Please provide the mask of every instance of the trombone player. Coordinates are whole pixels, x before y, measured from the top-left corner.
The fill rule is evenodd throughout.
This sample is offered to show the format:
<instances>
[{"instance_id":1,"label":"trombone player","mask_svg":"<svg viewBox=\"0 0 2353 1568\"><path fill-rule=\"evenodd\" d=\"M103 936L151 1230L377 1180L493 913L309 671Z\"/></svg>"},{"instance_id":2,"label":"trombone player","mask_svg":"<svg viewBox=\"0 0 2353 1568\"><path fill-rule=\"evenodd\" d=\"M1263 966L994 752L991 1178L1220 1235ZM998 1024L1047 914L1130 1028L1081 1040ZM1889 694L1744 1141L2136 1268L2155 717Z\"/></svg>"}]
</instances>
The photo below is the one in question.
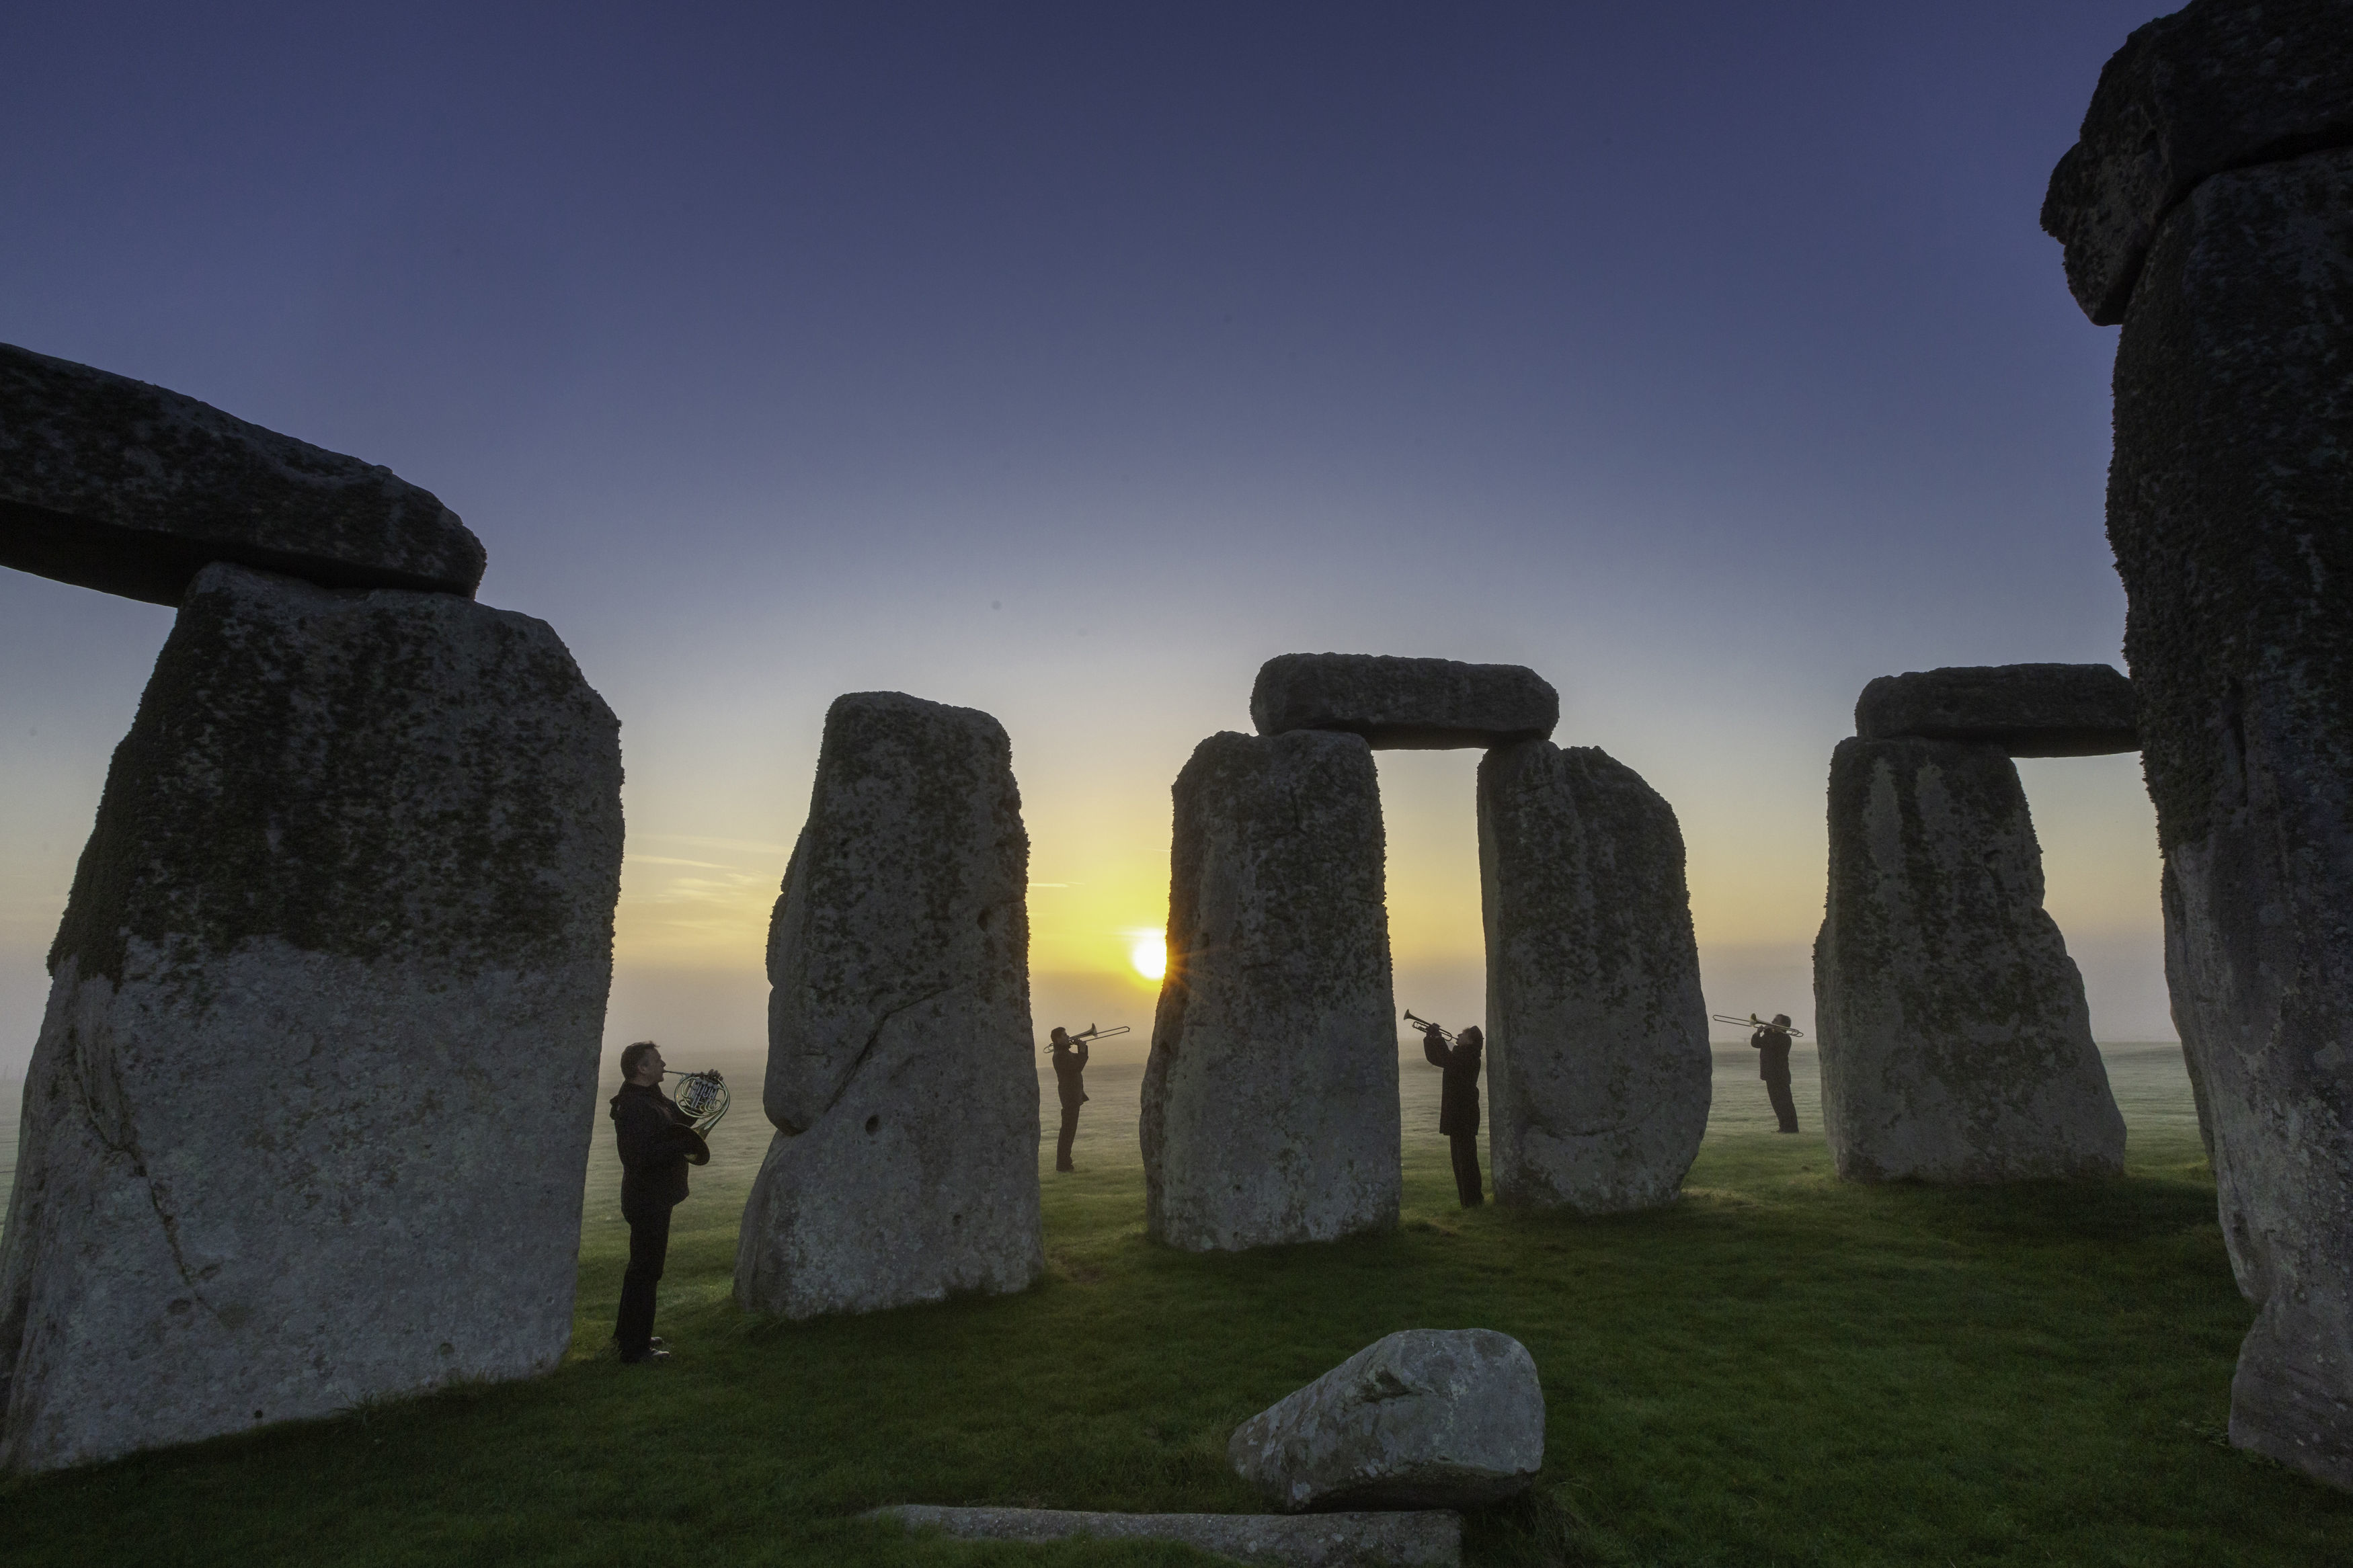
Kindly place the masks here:
<instances>
[{"instance_id":1,"label":"trombone player","mask_svg":"<svg viewBox=\"0 0 2353 1568\"><path fill-rule=\"evenodd\" d=\"M1776 1014L1769 1024L1760 1023L1752 1036L1749 1046L1760 1052L1760 1074L1778 1120L1778 1132L1794 1135L1800 1131L1791 1089L1789 1058L1792 1043L1791 1019L1785 1014Z\"/></svg>"}]
</instances>

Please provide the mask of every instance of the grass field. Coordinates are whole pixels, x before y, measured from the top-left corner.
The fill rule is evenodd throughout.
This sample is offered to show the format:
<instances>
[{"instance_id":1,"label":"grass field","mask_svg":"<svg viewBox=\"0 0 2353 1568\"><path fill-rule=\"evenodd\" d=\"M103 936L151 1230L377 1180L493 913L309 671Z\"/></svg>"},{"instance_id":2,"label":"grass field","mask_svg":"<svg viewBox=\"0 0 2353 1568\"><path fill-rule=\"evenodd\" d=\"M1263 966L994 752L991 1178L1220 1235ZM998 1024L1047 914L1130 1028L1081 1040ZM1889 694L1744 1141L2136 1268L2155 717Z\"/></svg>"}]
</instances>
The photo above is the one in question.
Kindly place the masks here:
<instances>
[{"instance_id":1,"label":"grass field","mask_svg":"<svg viewBox=\"0 0 2353 1568\"><path fill-rule=\"evenodd\" d=\"M2353 1560L2353 1500L2218 1445L2234 1352L2250 1314L2232 1287L2193 1129L2135 1124L2129 1175L2116 1182L1960 1192L1838 1184L1817 1138L1712 1131L1677 1208L1601 1222L1455 1206L1440 1140L1409 1136L1403 1226L1336 1245L1199 1258L1156 1249L1141 1237L1141 1173L1107 1117L1077 1176L1044 1177L1050 1278L1028 1294L795 1326L744 1318L729 1302L735 1216L760 1124L746 1106L733 1147L680 1214L659 1325L678 1352L665 1367L623 1368L605 1347L626 1246L617 1216L591 1203L572 1362L542 1382L471 1389L0 1488L0 1557L11 1563L622 1564L1207 1563L1176 1548L987 1546L907 1537L849 1517L884 1501L984 1502L1121 1510L1252 1510L1222 1458L1230 1426L1382 1334L1404 1327L1492 1326L1524 1341L1544 1373L1548 1409L1547 1469L1534 1499L1472 1521L1466 1547L1473 1563L2315 1565Z\"/></svg>"}]
</instances>

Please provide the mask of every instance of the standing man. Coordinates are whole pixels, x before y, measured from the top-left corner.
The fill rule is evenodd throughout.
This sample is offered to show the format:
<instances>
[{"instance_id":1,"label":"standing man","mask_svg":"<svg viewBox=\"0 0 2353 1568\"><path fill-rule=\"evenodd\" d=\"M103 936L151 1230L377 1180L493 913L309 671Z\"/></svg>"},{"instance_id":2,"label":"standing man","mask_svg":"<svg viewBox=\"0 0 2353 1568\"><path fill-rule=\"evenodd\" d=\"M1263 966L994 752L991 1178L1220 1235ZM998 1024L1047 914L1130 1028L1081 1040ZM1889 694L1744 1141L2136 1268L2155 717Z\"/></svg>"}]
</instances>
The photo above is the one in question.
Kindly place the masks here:
<instances>
[{"instance_id":1,"label":"standing man","mask_svg":"<svg viewBox=\"0 0 2353 1568\"><path fill-rule=\"evenodd\" d=\"M667 1360L670 1353L653 1335L657 1285L664 1269L672 1208L689 1195L687 1166L707 1164L711 1155L705 1141L660 1088L665 1064L655 1042L644 1041L626 1047L620 1061L625 1083L609 1103L622 1167L621 1208L630 1232L629 1261L623 1280L615 1337L623 1363L637 1363Z\"/></svg>"},{"instance_id":2,"label":"standing man","mask_svg":"<svg viewBox=\"0 0 2353 1568\"><path fill-rule=\"evenodd\" d=\"M1055 1170L1059 1173L1074 1172L1071 1155L1081 1106L1090 1098L1083 1089L1082 1074L1089 1058L1089 1043L1084 1037L1074 1042L1064 1028L1056 1026L1050 1035L1051 1065L1056 1075L1061 1116Z\"/></svg>"},{"instance_id":3,"label":"standing man","mask_svg":"<svg viewBox=\"0 0 2353 1568\"><path fill-rule=\"evenodd\" d=\"M1442 1029L1433 1025L1423 1030L1426 1058L1443 1071L1440 1131L1448 1137L1461 1205L1467 1208L1482 1205L1484 1196L1476 1141L1481 1114L1478 1082L1483 1042L1482 1031L1475 1026L1463 1028L1449 1047Z\"/></svg>"},{"instance_id":4,"label":"standing man","mask_svg":"<svg viewBox=\"0 0 2353 1568\"><path fill-rule=\"evenodd\" d=\"M1759 1026L1749 1042L1752 1047L1760 1051L1760 1077L1767 1087L1768 1096L1778 1121L1778 1131L1787 1134L1798 1133L1799 1129L1792 1094L1788 1060L1792 1044L1789 1016L1777 1013L1770 1024Z\"/></svg>"}]
</instances>

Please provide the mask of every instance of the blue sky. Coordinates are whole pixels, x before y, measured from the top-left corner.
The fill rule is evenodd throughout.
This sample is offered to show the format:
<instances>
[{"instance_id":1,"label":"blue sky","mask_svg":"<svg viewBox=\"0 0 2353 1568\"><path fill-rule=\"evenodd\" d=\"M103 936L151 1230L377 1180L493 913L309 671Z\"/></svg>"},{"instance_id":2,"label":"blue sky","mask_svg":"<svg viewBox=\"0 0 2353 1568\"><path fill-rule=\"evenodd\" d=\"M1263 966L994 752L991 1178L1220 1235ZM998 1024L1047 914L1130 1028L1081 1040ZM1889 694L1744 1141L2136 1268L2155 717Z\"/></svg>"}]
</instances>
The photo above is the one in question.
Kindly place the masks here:
<instances>
[{"instance_id":1,"label":"blue sky","mask_svg":"<svg viewBox=\"0 0 2353 1568\"><path fill-rule=\"evenodd\" d=\"M716 1046L757 1044L759 939L835 693L889 687L994 711L1011 732L1033 840L1039 1010L1150 1006L1124 954L1165 913L1168 782L1202 735L1247 724L1250 677L1273 653L1332 648L1527 662L1563 690L1563 742L1600 745L1645 773L1682 818L1712 1005L1810 1014L1803 957L1821 912L1826 761L1871 676L1952 663L2119 659L2123 604L2101 531L2114 333L2083 320L2035 214L2103 64L2147 8L2081 4L761 5L19 7L0 23L12 88L0 104L0 339L166 385L433 488L488 544L484 600L549 619L623 719L629 826L614 1030ZM0 580L0 1074L18 1071L39 1019L44 951L103 777L170 613L10 574ZM2164 1037L2152 824L2132 758L2026 764L2059 919L2086 971L2103 1037ZM1383 759L1401 998L1474 1016L1479 944L1468 753Z\"/></svg>"}]
</instances>

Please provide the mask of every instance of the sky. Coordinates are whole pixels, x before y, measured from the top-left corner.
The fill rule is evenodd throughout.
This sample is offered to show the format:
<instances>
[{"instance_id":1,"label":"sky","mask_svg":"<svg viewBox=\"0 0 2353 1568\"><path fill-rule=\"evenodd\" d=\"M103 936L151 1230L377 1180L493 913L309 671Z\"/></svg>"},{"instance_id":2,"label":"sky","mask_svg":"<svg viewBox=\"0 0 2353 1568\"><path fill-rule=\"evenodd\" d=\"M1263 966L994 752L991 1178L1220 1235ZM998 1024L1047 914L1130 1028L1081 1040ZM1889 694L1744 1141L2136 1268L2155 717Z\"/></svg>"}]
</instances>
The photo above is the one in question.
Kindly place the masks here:
<instances>
[{"instance_id":1,"label":"sky","mask_svg":"<svg viewBox=\"0 0 2353 1568\"><path fill-rule=\"evenodd\" d=\"M1808 952L1823 909L1827 761L1871 677L1953 664L2120 660L2123 600L2102 530L2114 336L2077 310L2036 212L2100 71L2149 1L1579 5L1187 4L144 5L97 3L0 11L0 340L161 384L432 489L487 544L483 602L545 618L621 718L628 832L607 1043L658 1037L674 1058L762 1045L765 930L836 694L882 688L988 710L1008 730L1032 847L1032 967L1039 1023L1149 1025L1155 990L1129 957L1166 920L1171 781L1203 736L1248 728L1252 676L1274 654L1333 649L1527 664L1562 692L1561 744L1598 745L1641 773L1678 813L1710 1007L1812 1017ZM0 572L0 1076L20 1076L47 992L42 965L103 780L173 612ZM2153 816L2131 756L2021 763L2060 921L2105 1039L2167 1039ZM1454 1024L1482 1008L1472 752L1380 754L1399 1005Z\"/></svg>"}]
</instances>

